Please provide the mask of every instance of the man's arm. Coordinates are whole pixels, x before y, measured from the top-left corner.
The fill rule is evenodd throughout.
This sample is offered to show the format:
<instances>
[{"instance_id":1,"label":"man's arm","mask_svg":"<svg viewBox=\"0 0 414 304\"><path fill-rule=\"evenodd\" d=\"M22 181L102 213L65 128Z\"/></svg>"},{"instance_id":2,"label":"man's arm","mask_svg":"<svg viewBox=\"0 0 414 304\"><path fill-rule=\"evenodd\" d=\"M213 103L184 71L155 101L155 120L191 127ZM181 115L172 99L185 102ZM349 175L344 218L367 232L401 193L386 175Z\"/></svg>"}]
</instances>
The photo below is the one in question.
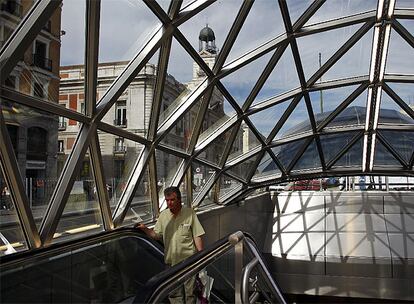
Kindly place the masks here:
<instances>
[{"instance_id":1,"label":"man's arm","mask_svg":"<svg viewBox=\"0 0 414 304\"><path fill-rule=\"evenodd\" d=\"M145 234L153 239L158 240L162 239L161 238L160 235L156 234L154 230L154 229L146 227L144 224L140 223L140 224L135 225L135 227L142 230Z\"/></svg>"},{"instance_id":2,"label":"man's arm","mask_svg":"<svg viewBox=\"0 0 414 304\"><path fill-rule=\"evenodd\" d=\"M195 246L197 250L198 251L202 251L203 249L203 241L201 237L199 235L198 237L194 237L194 240Z\"/></svg>"}]
</instances>

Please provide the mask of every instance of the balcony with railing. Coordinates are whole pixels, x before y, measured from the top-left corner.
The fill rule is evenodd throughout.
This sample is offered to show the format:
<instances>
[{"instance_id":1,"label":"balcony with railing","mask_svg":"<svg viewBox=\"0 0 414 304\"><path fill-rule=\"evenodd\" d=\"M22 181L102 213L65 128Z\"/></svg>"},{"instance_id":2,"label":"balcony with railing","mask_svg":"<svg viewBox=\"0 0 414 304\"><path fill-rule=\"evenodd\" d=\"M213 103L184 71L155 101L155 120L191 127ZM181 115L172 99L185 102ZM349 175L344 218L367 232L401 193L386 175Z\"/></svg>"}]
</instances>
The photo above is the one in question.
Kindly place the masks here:
<instances>
[{"instance_id":1,"label":"balcony with railing","mask_svg":"<svg viewBox=\"0 0 414 304\"><path fill-rule=\"evenodd\" d=\"M66 121L59 121L58 125L58 129L59 131L64 130L66 130L67 126L67 125Z\"/></svg>"},{"instance_id":2,"label":"balcony with railing","mask_svg":"<svg viewBox=\"0 0 414 304\"><path fill-rule=\"evenodd\" d=\"M126 153L127 149L128 148L124 145L115 145L113 148L114 154L122 154Z\"/></svg>"},{"instance_id":3,"label":"balcony with railing","mask_svg":"<svg viewBox=\"0 0 414 304\"><path fill-rule=\"evenodd\" d=\"M51 71L52 69L52 62L50 59L46 58L42 55L38 54L33 54L33 65L46 70Z\"/></svg>"},{"instance_id":4,"label":"balcony with railing","mask_svg":"<svg viewBox=\"0 0 414 304\"><path fill-rule=\"evenodd\" d=\"M23 12L22 6L17 1L13 0L8 0L1 3L0 7L0 11L9 13L17 17L22 17L22 10Z\"/></svg>"},{"instance_id":5,"label":"balcony with railing","mask_svg":"<svg viewBox=\"0 0 414 304\"><path fill-rule=\"evenodd\" d=\"M114 121L114 126L125 128L127 127L127 119L115 118Z\"/></svg>"}]
</instances>

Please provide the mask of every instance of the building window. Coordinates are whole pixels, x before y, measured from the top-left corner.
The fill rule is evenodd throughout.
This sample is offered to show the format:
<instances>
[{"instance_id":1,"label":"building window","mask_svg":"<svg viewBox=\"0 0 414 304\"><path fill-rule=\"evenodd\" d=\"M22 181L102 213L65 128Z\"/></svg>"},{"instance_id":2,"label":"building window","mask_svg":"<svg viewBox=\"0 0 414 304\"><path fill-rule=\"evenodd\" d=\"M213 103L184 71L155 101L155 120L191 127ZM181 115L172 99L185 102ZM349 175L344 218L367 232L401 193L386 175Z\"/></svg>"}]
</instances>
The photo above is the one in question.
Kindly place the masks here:
<instances>
[{"instance_id":1,"label":"building window","mask_svg":"<svg viewBox=\"0 0 414 304\"><path fill-rule=\"evenodd\" d=\"M47 58L47 44L39 41L35 41L35 47L33 57L33 65L50 71L52 70L52 64L51 60Z\"/></svg>"},{"instance_id":2,"label":"building window","mask_svg":"<svg viewBox=\"0 0 414 304\"><path fill-rule=\"evenodd\" d=\"M115 141L114 152L119 153L127 152L126 151L126 146L124 144L124 138L116 138Z\"/></svg>"},{"instance_id":3,"label":"building window","mask_svg":"<svg viewBox=\"0 0 414 304\"><path fill-rule=\"evenodd\" d=\"M114 124L117 126L127 127L127 117L126 115L127 113L126 105L126 101L118 101L116 104L115 120Z\"/></svg>"},{"instance_id":4,"label":"building window","mask_svg":"<svg viewBox=\"0 0 414 304\"><path fill-rule=\"evenodd\" d=\"M27 159L34 160L46 160L47 156L47 143L48 133L45 129L38 127L30 127L27 132Z\"/></svg>"},{"instance_id":5,"label":"building window","mask_svg":"<svg viewBox=\"0 0 414 304\"><path fill-rule=\"evenodd\" d=\"M16 87L16 77L11 75L6 79L5 83L5 87L6 86L10 88L15 89Z\"/></svg>"},{"instance_id":6,"label":"building window","mask_svg":"<svg viewBox=\"0 0 414 304\"><path fill-rule=\"evenodd\" d=\"M35 82L33 86L33 95L37 97L44 98L44 86L41 84L37 82Z\"/></svg>"},{"instance_id":7,"label":"building window","mask_svg":"<svg viewBox=\"0 0 414 304\"><path fill-rule=\"evenodd\" d=\"M58 140L58 153L64 153L64 140Z\"/></svg>"},{"instance_id":8,"label":"building window","mask_svg":"<svg viewBox=\"0 0 414 304\"><path fill-rule=\"evenodd\" d=\"M59 116L58 129L61 130L66 130L67 122L66 124L65 117Z\"/></svg>"},{"instance_id":9,"label":"building window","mask_svg":"<svg viewBox=\"0 0 414 304\"><path fill-rule=\"evenodd\" d=\"M80 104L80 112L83 114L85 114L85 104L86 103L82 102Z\"/></svg>"}]
</instances>

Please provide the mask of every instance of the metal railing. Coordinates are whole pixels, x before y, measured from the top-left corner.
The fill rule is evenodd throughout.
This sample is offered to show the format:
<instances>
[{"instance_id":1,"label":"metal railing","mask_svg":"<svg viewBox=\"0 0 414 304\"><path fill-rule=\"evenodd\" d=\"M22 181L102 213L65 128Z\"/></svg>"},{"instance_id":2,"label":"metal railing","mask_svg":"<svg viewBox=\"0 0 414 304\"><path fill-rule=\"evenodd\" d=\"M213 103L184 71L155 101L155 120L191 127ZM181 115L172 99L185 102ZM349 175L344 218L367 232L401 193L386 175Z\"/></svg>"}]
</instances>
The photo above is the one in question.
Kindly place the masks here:
<instances>
[{"instance_id":1,"label":"metal railing","mask_svg":"<svg viewBox=\"0 0 414 304\"><path fill-rule=\"evenodd\" d=\"M248 235L239 231L217 242L210 248L196 254L185 261L154 277L149 281L145 287L149 292L150 295L145 298L139 299L134 299L147 303L160 303L174 290L186 281L225 255L234 250L234 257L235 283L229 288L234 288L234 303L252 303L262 296L271 303L287 303L279 287L270 274L263 259L252 238ZM254 279L250 278L253 269L257 268L260 278L264 280L265 286L262 284L258 284L258 276ZM251 256L250 261L244 266L244 262Z\"/></svg>"},{"instance_id":2,"label":"metal railing","mask_svg":"<svg viewBox=\"0 0 414 304\"><path fill-rule=\"evenodd\" d=\"M33 65L49 71L53 70L52 69L52 62L50 59L46 58L42 55L38 54L33 54Z\"/></svg>"}]
</instances>

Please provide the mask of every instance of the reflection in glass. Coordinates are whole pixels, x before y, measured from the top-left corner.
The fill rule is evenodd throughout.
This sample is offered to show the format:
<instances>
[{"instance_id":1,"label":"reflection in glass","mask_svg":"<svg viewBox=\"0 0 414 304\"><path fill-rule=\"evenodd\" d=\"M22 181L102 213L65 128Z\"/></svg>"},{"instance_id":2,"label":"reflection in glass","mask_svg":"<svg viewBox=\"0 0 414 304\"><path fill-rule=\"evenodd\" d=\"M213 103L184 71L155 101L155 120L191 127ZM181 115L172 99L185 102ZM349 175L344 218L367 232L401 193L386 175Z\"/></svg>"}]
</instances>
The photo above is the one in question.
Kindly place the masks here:
<instances>
[{"instance_id":1,"label":"reflection in glass","mask_svg":"<svg viewBox=\"0 0 414 304\"><path fill-rule=\"evenodd\" d=\"M3 175L1 165L0 167L0 220L1 224L0 233L0 256L11 254L20 251L27 249L27 245L17 213L13 203L11 193L9 188L5 180Z\"/></svg>"},{"instance_id":2,"label":"reflection in glass","mask_svg":"<svg viewBox=\"0 0 414 304\"><path fill-rule=\"evenodd\" d=\"M406 131L394 131L382 130L381 133L387 141L400 156L401 156L408 164L414 152L414 133Z\"/></svg>"},{"instance_id":3,"label":"reflection in glass","mask_svg":"<svg viewBox=\"0 0 414 304\"><path fill-rule=\"evenodd\" d=\"M139 222L143 222L148 221L153 219L153 207L149 185L149 174L148 169L146 169L143 177L139 184L137 189L133 196L133 198L124 220L121 226L127 226Z\"/></svg>"},{"instance_id":4,"label":"reflection in glass","mask_svg":"<svg viewBox=\"0 0 414 304\"><path fill-rule=\"evenodd\" d=\"M274 161L268 153L266 152L259 164L252 179L252 181L260 181L264 179L278 177L281 175L280 169L279 169Z\"/></svg>"},{"instance_id":5,"label":"reflection in glass","mask_svg":"<svg viewBox=\"0 0 414 304\"><path fill-rule=\"evenodd\" d=\"M229 155L227 159L227 161L231 160L239 156L248 152L254 148L255 148L261 145L261 144L257 138L246 123L243 121L238 132L234 141L233 142L232 148Z\"/></svg>"},{"instance_id":6,"label":"reflection in glass","mask_svg":"<svg viewBox=\"0 0 414 304\"><path fill-rule=\"evenodd\" d=\"M58 128L58 116L42 111L37 110L12 102L0 100L1 108L6 125L18 163L22 180L30 206L33 210L36 223L39 226L49 201L57 184L58 179L74 143L79 129L76 121L73 134L64 137Z\"/></svg>"},{"instance_id":7,"label":"reflection in glass","mask_svg":"<svg viewBox=\"0 0 414 304\"><path fill-rule=\"evenodd\" d=\"M59 242L83 235L95 234L100 231L104 230L95 182L93 175L89 149L88 149L82 162L80 170L76 177L71 191L58 225L54 236L54 242Z\"/></svg>"},{"instance_id":8,"label":"reflection in glass","mask_svg":"<svg viewBox=\"0 0 414 304\"><path fill-rule=\"evenodd\" d=\"M388 151L382 143L377 140L376 142L375 153L374 162L374 166L378 165L381 166L387 166L400 167L402 166L400 162Z\"/></svg>"},{"instance_id":9,"label":"reflection in glass","mask_svg":"<svg viewBox=\"0 0 414 304\"><path fill-rule=\"evenodd\" d=\"M398 33L393 29L391 29L390 39L388 52L385 72L388 74L414 74L414 63L412 59L414 55L414 51L411 45Z\"/></svg>"},{"instance_id":10,"label":"reflection in glass","mask_svg":"<svg viewBox=\"0 0 414 304\"><path fill-rule=\"evenodd\" d=\"M320 140L325 160L326 164L327 163L333 159L344 147L346 147L355 135L357 133L353 132L343 132L345 133L341 133L322 135L320 136Z\"/></svg>"},{"instance_id":11,"label":"reflection in glass","mask_svg":"<svg viewBox=\"0 0 414 304\"><path fill-rule=\"evenodd\" d=\"M202 191L203 188L209 180L212 175L214 174L215 170L202 164L197 162L193 162L192 164L193 192L193 198L196 198L198 194ZM213 203L213 199L211 196L212 192L210 190L208 194L204 199L203 198L202 205L210 204Z\"/></svg>"},{"instance_id":12,"label":"reflection in glass","mask_svg":"<svg viewBox=\"0 0 414 304\"><path fill-rule=\"evenodd\" d=\"M315 141L314 139L309 146L306 149L304 153L299 159L292 169L292 172L303 170L310 169L314 169L321 168L320 158L319 155Z\"/></svg>"},{"instance_id":13,"label":"reflection in glass","mask_svg":"<svg viewBox=\"0 0 414 304\"><path fill-rule=\"evenodd\" d=\"M241 182L237 181L230 177L224 174L223 174L216 183L213 189L214 189L216 195L218 195L218 202L223 202L227 197L228 196L237 192L241 190L242 184Z\"/></svg>"},{"instance_id":14,"label":"reflection in glass","mask_svg":"<svg viewBox=\"0 0 414 304\"><path fill-rule=\"evenodd\" d=\"M362 165L363 142L363 139L360 139L336 162L335 163L332 168L347 167L361 167Z\"/></svg>"},{"instance_id":15,"label":"reflection in glass","mask_svg":"<svg viewBox=\"0 0 414 304\"><path fill-rule=\"evenodd\" d=\"M300 148L302 147L306 140L307 139L302 139L297 141L296 141L283 145L272 148L273 153L274 153L280 162L284 167L286 169L292 161L295 156Z\"/></svg>"},{"instance_id":16,"label":"reflection in glass","mask_svg":"<svg viewBox=\"0 0 414 304\"><path fill-rule=\"evenodd\" d=\"M414 119L408 115L408 113L403 110L386 92L382 91L382 95L380 107L379 118L379 124L403 124L414 125Z\"/></svg>"}]
</instances>

